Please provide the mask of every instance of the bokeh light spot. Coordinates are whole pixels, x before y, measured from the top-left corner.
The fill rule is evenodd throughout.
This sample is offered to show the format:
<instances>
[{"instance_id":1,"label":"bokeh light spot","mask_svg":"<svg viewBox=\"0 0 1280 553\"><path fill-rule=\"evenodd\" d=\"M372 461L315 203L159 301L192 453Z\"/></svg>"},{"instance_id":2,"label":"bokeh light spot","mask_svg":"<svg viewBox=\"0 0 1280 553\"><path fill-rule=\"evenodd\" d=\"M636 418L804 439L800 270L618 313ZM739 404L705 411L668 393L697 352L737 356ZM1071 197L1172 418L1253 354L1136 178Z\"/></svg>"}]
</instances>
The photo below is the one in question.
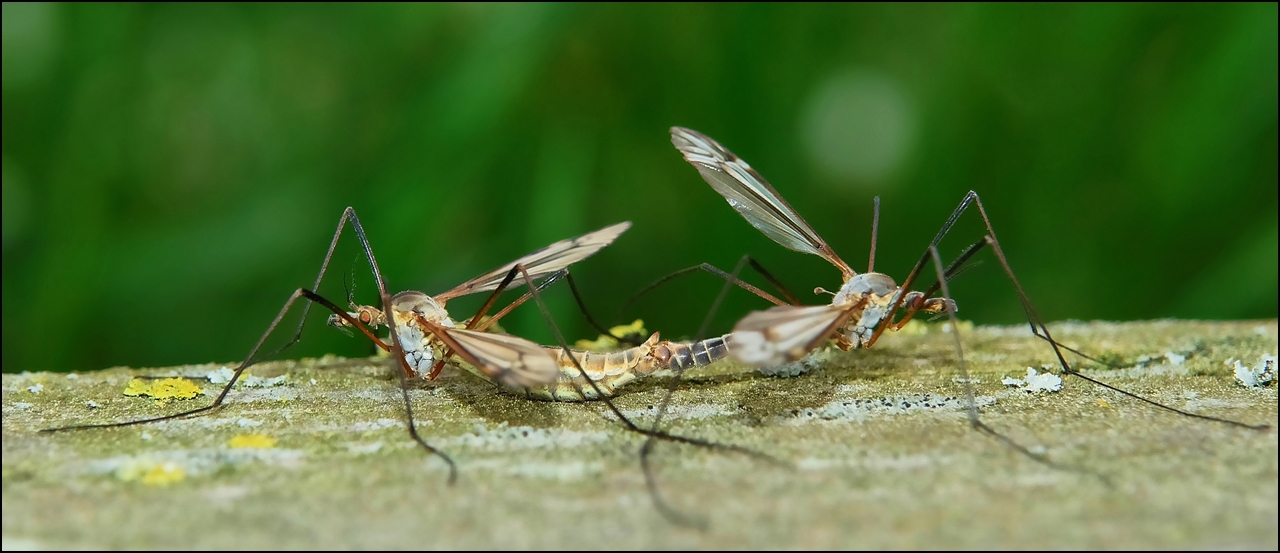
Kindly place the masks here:
<instances>
[{"instance_id":1,"label":"bokeh light spot","mask_svg":"<svg viewBox=\"0 0 1280 553\"><path fill-rule=\"evenodd\" d=\"M833 74L817 86L802 115L801 134L805 149L817 168L834 180L853 185L878 184L904 161L914 137L916 120L912 103L900 86L884 75L866 70L855 70Z\"/></svg>"}]
</instances>

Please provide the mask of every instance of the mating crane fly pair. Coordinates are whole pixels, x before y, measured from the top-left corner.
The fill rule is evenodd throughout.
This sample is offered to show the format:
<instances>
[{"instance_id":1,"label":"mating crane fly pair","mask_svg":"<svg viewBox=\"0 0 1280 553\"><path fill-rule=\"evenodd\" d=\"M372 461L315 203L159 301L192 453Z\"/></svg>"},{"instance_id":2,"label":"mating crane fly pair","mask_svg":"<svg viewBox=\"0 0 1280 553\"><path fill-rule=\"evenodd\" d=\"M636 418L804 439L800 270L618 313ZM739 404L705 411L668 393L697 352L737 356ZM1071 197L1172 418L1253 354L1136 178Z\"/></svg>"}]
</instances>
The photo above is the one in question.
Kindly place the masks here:
<instances>
[{"instance_id":1,"label":"mating crane fly pair","mask_svg":"<svg viewBox=\"0 0 1280 553\"><path fill-rule=\"evenodd\" d=\"M899 330L918 313L949 316L954 324L956 305L950 298L946 283L981 249L990 247L1016 291L1033 334L1051 345L1062 372L1161 408L1192 417L1257 429L1268 428L1178 410L1080 374L1067 362L1062 349L1093 359L1054 341L1012 272L977 193L967 193L899 287L890 276L874 271L876 210L867 272L860 274L847 265L757 171L711 138L690 129L672 127L671 142L719 194L754 227L785 248L822 257L841 272L843 283L828 305L806 306L787 304L719 269L709 270L777 305L745 315L728 335L690 342L661 341L657 332L637 346L606 353L570 349L539 298L540 290L564 278L593 326L567 268L601 250L630 227L626 221L575 238L557 242L435 296L411 290L391 296L364 231L352 207L343 212L313 287L296 289L211 405L165 416L123 422L65 426L45 431L124 426L173 419L202 413L219 407L244 370L258 362L258 352L298 299L305 299L302 317L291 339L272 355L297 342L313 302L331 311L329 325L361 332L396 360L411 438L449 464L451 484L457 473L453 460L418 436L404 378L434 379L448 362L509 390L537 399L568 401L602 400L629 430L649 436L640 456L650 479L646 458L654 438L743 453L768 460L772 458L752 450L659 432L662 408L649 429L638 428L608 400L624 385L639 378L664 372L676 375L729 356L760 369L799 360L831 338L840 349L871 348L886 329ZM382 306L353 304L347 311L316 293L348 221L371 267ZM496 321L532 297L555 334L557 345L543 346L518 337L486 331ZM970 205L977 208L988 233L944 269L937 248L939 243ZM444 309L449 299L490 291L489 298L474 316L459 324ZM1033 458L1054 464L984 425L978 418L971 386L965 377L970 424ZM528 284L528 291L488 319L484 317L503 291ZM922 292L911 288L930 261L938 281ZM958 333L953 333L960 372L966 371ZM385 339L374 334L381 326L389 329ZM651 484L650 489L659 507L666 511Z\"/></svg>"},{"instance_id":2,"label":"mating crane fly pair","mask_svg":"<svg viewBox=\"0 0 1280 553\"><path fill-rule=\"evenodd\" d=\"M572 239L557 242L433 297L417 291L402 292L389 299L398 339L403 351L403 366L408 377L436 378L446 361L508 389L538 399L565 401L586 401L612 397L618 388L635 379L661 371L682 371L726 357L725 337L690 342L661 341L657 332L637 346L625 350L605 353L539 345L517 337L483 331L531 296L526 294L492 317L481 322L497 293L460 329L444 309L447 300L464 295L513 287L512 278L518 269L532 281L548 275L548 281L556 281L568 266L596 253L630 227L627 221ZM373 329L388 325L385 312L372 305L352 306L356 311L328 316L328 324L337 328L366 327ZM391 346L376 337L369 336L379 347L390 352ZM459 359L450 359L452 351Z\"/></svg>"},{"instance_id":3,"label":"mating crane fly pair","mask_svg":"<svg viewBox=\"0 0 1280 553\"><path fill-rule=\"evenodd\" d=\"M482 377L508 387L526 387L549 383L557 378L560 366L546 348L514 336L484 332L491 322L481 325L482 317L492 302L488 303L460 329L444 308L449 299L480 292L497 291L504 287L517 287L525 281L513 282L517 269L531 281L560 271L606 247L631 226L625 221L573 239L557 242L433 297L418 291L401 292L390 298L389 305L395 324L389 324L385 311L374 306L353 306L356 312L330 315L327 323L336 327L366 326L375 330L383 325L393 327L402 351L401 362L407 376L435 379L452 352L467 363L469 368ZM391 347L375 336L370 336L378 346L390 352Z\"/></svg>"}]
</instances>

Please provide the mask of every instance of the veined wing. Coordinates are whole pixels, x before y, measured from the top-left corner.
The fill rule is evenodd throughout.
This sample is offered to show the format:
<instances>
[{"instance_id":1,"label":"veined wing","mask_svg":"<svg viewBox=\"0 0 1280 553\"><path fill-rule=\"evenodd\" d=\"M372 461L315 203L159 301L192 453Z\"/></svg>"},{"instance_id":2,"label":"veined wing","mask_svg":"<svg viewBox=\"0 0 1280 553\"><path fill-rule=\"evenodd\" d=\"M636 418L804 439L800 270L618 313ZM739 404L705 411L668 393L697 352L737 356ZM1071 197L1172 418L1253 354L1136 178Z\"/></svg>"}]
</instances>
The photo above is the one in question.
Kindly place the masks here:
<instances>
[{"instance_id":1,"label":"veined wing","mask_svg":"<svg viewBox=\"0 0 1280 553\"><path fill-rule=\"evenodd\" d=\"M457 355L499 384L516 387L528 387L553 383L559 377L559 365L550 350L524 339L508 335L462 329L446 328L432 325L432 331Z\"/></svg>"},{"instance_id":2,"label":"veined wing","mask_svg":"<svg viewBox=\"0 0 1280 553\"><path fill-rule=\"evenodd\" d=\"M794 209L790 207L765 179L744 161L709 137L687 128L671 127L672 143L682 153L685 160L695 166L706 181L719 193L753 226L781 245L793 250L820 256L841 270L846 280L857 274L837 256L825 242Z\"/></svg>"},{"instance_id":3,"label":"veined wing","mask_svg":"<svg viewBox=\"0 0 1280 553\"><path fill-rule=\"evenodd\" d=\"M592 255L615 240L619 235L630 227L630 222L621 222L575 238L559 241L464 283L435 297L437 301L442 303L451 298L474 293L496 289L512 268L519 264L525 267L531 278L536 279L567 267ZM522 275L518 275L508 287L515 288L526 283Z\"/></svg>"},{"instance_id":4,"label":"veined wing","mask_svg":"<svg viewBox=\"0 0 1280 553\"><path fill-rule=\"evenodd\" d=\"M750 313L735 325L729 345L731 355L745 363L756 366L772 366L800 359L816 347L836 329L847 320L853 310L830 305L808 306L784 305Z\"/></svg>"}]
</instances>

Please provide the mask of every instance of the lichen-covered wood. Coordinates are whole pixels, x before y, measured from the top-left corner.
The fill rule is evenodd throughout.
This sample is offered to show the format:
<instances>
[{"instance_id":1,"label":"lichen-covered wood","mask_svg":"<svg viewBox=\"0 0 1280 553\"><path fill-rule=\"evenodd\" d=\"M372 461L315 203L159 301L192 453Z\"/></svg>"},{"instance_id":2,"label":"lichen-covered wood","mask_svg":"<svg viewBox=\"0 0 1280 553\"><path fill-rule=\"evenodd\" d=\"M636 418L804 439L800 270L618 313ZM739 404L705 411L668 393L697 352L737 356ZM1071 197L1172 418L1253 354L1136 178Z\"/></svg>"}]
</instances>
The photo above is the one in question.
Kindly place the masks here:
<instances>
[{"instance_id":1,"label":"lichen-covered wood","mask_svg":"<svg viewBox=\"0 0 1280 553\"><path fill-rule=\"evenodd\" d=\"M476 378L450 370L436 383L416 383L410 392L422 437L458 462L460 481L450 488L445 465L409 440L396 379L377 360L325 358L269 363L251 369L259 385L235 389L222 409L189 419L122 428L41 434L40 428L76 423L116 421L173 412L210 400L219 386L197 379L207 396L189 400L124 396L133 375L205 376L224 366L220 363L138 371L122 368L79 374L25 373L3 375L3 540L8 548L511 548L515 547L704 548L1277 548L1277 435L1173 415L1069 377L1059 393L1033 393L1001 383L1053 362L1052 352L1023 326L974 328L962 334L971 380L986 423L1071 470L1047 467L968 427L952 338L937 326L886 336L871 350L828 353L815 371L793 378L772 378L726 363L692 374L675 396L667 426L672 432L765 451L794 466L785 468L738 455L669 444L658 445L654 457L660 489L675 508L707 517L705 532L675 526L659 514L648 495L636 454L642 441L608 416L603 405L536 402L504 394ZM1089 369L1090 375L1179 408L1256 424L1277 424L1276 387L1246 388L1235 382L1229 358L1248 364L1277 351L1277 323L1271 322L1060 323L1049 326L1059 340L1126 367L1116 370ZM647 422L666 381L658 379L626 387L616 402L627 415Z\"/></svg>"}]
</instances>

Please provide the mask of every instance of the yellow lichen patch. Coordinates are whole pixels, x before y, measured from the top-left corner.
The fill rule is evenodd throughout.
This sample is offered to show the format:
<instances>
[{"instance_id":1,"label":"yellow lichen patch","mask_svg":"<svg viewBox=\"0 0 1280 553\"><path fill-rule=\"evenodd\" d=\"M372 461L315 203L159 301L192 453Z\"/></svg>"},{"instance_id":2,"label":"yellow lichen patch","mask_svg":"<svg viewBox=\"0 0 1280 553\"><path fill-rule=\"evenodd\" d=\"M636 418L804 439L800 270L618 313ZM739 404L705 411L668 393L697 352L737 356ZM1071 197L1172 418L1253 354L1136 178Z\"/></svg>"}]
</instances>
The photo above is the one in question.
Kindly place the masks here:
<instances>
[{"instance_id":1,"label":"yellow lichen patch","mask_svg":"<svg viewBox=\"0 0 1280 553\"><path fill-rule=\"evenodd\" d=\"M134 459L116 469L116 477L123 481L141 481L144 485L155 486L162 486L182 481L185 477L185 472L181 465L171 462L158 463L150 459Z\"/></svg>"},{"instance_id":2,"label":"yellow lichen patch","mask_svg":"<svg viewBox=\"0 0 1280 553\"><path fill-rule=\"evenodd\" d=\"M190 399L203 394L203 390L192 381L184 378L167 378L149 382L142 379L134 378L129 382L123 394L127 396L146 396L162 400L173 399Z\"/></svg>"},{"instance_id":3,"label":"yellow lichen patch","mask_svg":"<svg viewBox=\"0 0 1280 553\"><path fill-rule=\"evenodd\" d=\"M260 434L246 434L233 437L228 443L228 448L254 448L261 449L272 448L277 444L275 438Z\"/></svg>"},{"instance_id":4,"label":"yellow lichen patch","mask_svg":"<svg viewBox=\"0 0 1280 553\"><path fill-rule=\"evenodd\" d=\"M124 396L136 396L149 395L150 389L150 383L140 379L134 378L128 384L124 392Z\"/></svg>"},{"instance_id":5,"label":"yellow lichen patch","mask_svg":"<svg viewBox=\"0 0 1280 553\"><path fill-rule=\"evenodd\" d=\"M634 334L642 336L647 336L642 319L637 319L632 324L615 326L610 329L612 336L608 335L601 335L595 340L578 340L575 344L576 348L589 351L606 351L617 349L619 343L613 336L623 337L630 334Z\"/></svg>"},{"instance_id":6,"label":"yellow lichen patch","mask_svg":"<svg viewBox=\"0 0 1280 553\"><path fill-rule=\"evenodd\" d=\"M141 480L143 484L153 486L161 486L179 482L185 479L185 472L182 467L174 463L164 463L155 466L149 470L142 476Z\"/></svg>"}]
</instances>

